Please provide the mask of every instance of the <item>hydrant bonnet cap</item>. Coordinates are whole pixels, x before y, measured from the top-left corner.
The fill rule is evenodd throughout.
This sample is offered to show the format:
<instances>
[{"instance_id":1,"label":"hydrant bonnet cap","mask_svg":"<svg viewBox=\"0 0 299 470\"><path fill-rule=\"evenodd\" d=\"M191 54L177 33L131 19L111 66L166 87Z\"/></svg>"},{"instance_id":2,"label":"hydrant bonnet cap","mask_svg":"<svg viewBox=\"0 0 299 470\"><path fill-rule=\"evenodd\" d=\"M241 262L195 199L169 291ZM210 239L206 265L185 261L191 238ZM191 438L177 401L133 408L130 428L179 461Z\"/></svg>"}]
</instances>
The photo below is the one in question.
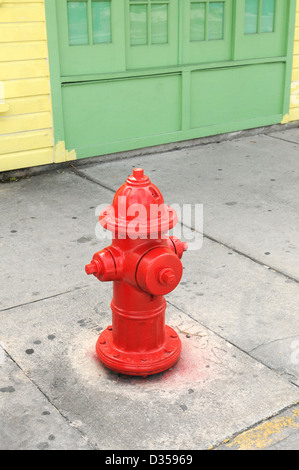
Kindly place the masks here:
<instances>
[{"instance_id":1,"label":"hydrant bonnet cap","mask_svg":"<svg viewBox=\"0 0 299 470\"><path fill-rule=\"evenodd\" d=\"M143 236L153 233L165 233L173 227L177 223L178 219L176 211L164 203L164 199L160 191L150 180L148 176L144 175L144 170L141 168L135 168L132 175L127 178L126 183L121 186L116 193L113 200L113 204L107 207L101 214L99 220L103 227L115 233L138 234Z\"/></svg>"}]
</instances>

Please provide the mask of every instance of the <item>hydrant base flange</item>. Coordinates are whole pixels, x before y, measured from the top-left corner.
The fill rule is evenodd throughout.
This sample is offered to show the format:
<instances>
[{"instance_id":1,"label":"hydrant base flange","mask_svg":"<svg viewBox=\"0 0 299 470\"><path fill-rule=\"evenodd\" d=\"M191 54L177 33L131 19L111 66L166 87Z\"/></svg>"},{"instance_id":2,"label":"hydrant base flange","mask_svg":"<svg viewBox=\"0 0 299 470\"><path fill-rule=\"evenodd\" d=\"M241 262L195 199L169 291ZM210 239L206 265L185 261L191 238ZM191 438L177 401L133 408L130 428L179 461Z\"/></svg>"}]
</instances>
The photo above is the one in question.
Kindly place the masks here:
<instances>
[{"instance_id":1,"label":"hydrant base flange","mask_svg":"<svg viewBox=\"0 0 299 470\"><path fill-rule=\"evenodd\" d=\"M172 367L177 361L181 352L181 342L175 330L166 325L165 328L165 341L163 345L155 350L143 352L133 352L117 349L113 342L113 331L111 325L101 333L96 345L96 352L102 363L108 368L114 371L125 375L140 376L144 377L165 371Z\"/></svg>"}]
</instances>

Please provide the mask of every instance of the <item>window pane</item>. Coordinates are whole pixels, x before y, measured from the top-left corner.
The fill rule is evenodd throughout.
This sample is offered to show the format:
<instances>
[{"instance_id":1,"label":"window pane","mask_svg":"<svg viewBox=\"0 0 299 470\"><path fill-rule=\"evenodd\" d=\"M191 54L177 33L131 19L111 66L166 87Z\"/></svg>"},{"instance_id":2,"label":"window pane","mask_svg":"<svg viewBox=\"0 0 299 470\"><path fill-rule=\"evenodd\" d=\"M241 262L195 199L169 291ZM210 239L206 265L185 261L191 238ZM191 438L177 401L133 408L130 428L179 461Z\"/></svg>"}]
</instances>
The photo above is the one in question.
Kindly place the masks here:
<instances>
[{"instance_id":1,"label":"window pane","mask_svg":"<svg viewBox=\"0 0 299 470\"><path fill-rule=\"evenodd\" d=\"M78 2L67 2L68 18L69 45L84 45L88 44L88 34L87 11L87 1L80 1Z\"/></svg>"},{"instance_id":2,"label":"window pane","mask_svg":"<svg viewBox=\"0 0 299 470\"><path fill-rule=\"evenodd\" d=\"M205 19L206 3L191 3L190 6L190 41L203 41L205 38Z\"/></svg>"},{"instance_id":3,"label":"window pane","mask_svg":"<svg viewBox=\"0 0 299 470\"><path fill-rule=\"evenodd\" d=\"M214 2L209 4L209 8L208 35L209 40L216 40L223 39L223 35L224 13L224 3L222 2Z\"/></svg>"},{"instance_id":4,"label":"window pane","mask_svg":"<svg viewBox=\"0 0 299 470\"><path fill-rule=\"evenodd\" d=\"M151 9L151 44L164 44L168 42L168 4L160 4L158 5L152 4Z\"/></svg>"},{"instance_id":5,"label":"window pane","mask_svg":"<svg viewBox=\"0 0 299 470\"><path fill-rule=\"evenodd\" d=\"M107 1L93 0L92 3L92 15L93 37L93 44L106 43L111 43L111 1Z\"/></svg>"},{"instance_id":6,"label":"window pane","mask_svg":"<svg viewBox=\"0 0 299 470\"><path fill-rule=\"evenodd\" d=\"M143 45L147 44L147 5L130 5L130 31L131 45Z\"/></svg>"},{"instance_id":7,"label":"window pane","mask_svg":"<svg viewBox=\"0 0 299 470\"><path fill-rule=\"evenodd\" d=\"M261 32L273 32L274 30L274 16L275 4L275 0L263 0L262 5L262 11L261 28Z\"/></svg>"},{"instance_id":8,"label":"window pane","mask_svg":"<svg viewBox=\"0 0 299 470\"><path fill-rule=\"evenodd\" d=\"M245 9L245 34L253 34L257 33L258 27L258 16L259 4L259 0L246 0Z\"/></svg>"}]
</instances>

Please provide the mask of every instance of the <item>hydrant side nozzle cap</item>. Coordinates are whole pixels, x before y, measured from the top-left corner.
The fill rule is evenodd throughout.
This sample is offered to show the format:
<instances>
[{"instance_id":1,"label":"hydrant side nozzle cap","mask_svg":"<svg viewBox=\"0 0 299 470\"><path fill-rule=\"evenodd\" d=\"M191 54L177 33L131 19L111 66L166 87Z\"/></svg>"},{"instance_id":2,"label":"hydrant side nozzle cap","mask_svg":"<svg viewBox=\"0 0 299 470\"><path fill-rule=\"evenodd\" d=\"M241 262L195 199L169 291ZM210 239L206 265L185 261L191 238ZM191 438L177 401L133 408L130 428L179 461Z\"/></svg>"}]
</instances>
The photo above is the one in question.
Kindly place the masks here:
<instances>
[{"instance_id":1,"label":"hydrant side nozzle cap","mask_svg":"<svg viewBox=\"0 0 299 470\"><path fill-rule=\"evenodd\" d=\"M91 263L85 266L85 270L87 275L95 274L98 275L100 274L100 267L98 263L94 260L92 260Z\"/></svg>"},{"instance_id":2,"label":"hydrant side nozzle cap","mask_svg":"<svg viewBox=\"0 0 299 470\"><path fill-rule=\"evenodd\" d=\"M136 273L136 280L139 287L143 290L153 295L165 295L173 291L180 281L183 273L183 269L181 261L175 253L166 247L156 247L146 253L139 262Z\"/></svg>"}]
</instances>

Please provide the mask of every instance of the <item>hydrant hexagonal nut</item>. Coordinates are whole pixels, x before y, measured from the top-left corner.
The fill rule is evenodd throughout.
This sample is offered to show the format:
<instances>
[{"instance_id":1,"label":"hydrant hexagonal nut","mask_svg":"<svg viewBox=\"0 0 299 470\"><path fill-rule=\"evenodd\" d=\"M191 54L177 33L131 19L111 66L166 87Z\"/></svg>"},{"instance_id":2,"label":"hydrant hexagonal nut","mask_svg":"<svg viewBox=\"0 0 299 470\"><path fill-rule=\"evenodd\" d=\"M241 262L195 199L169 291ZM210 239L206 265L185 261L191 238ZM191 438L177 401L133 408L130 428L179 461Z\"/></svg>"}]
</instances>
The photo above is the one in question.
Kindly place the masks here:
<instances>
[{"instance_id":1,"label":"hydrant hexagonal nut","mask_svg":"<svg viewBox=\"0 0 299 470\"><path fill-rule=\"evenodd\" d=\"M175 284L176 280L176 275L173 269L169 268L165 268L161 270L158 276L158 278L159 282L163 285L171 285Z\"/></svg>"},{"instance_id":2,"label":"hydrant hexagonal nut","mask_svg":"<svg viewBox=\"0 0 299 470\"><path fill-rule=\"evenodd\" d=\"M92 260L91 263L85 266L85 270L87 275L91 275L93 274L97 276L100 274L101 270L101 265L96 260Z\"/></svg>"}]
</instances>

